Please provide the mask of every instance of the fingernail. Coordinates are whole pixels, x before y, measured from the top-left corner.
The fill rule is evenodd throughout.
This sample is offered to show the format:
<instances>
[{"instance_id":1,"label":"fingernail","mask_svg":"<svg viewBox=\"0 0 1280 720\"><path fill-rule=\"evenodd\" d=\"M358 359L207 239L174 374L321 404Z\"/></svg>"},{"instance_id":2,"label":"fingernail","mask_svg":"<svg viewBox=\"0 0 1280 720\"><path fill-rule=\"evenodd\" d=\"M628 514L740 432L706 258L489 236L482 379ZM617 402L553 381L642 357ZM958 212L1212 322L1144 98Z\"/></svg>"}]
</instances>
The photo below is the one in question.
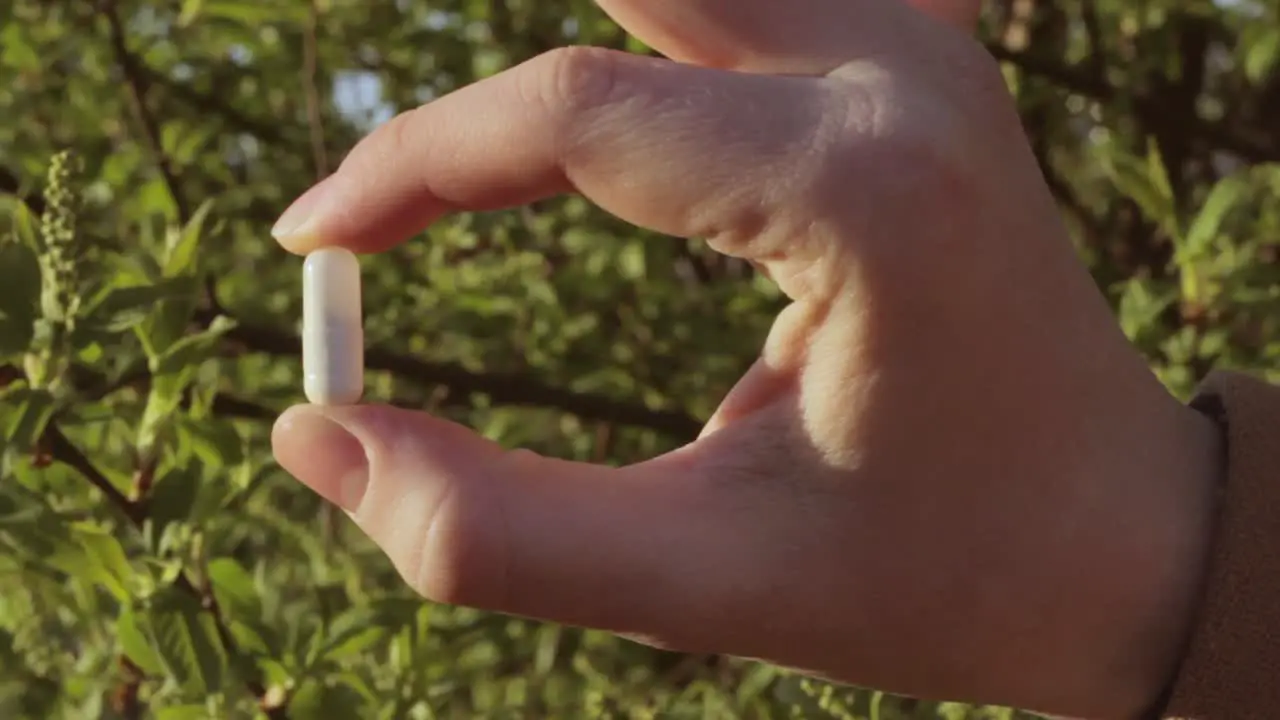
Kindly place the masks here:
<instances>
[{"instance_id":1,"label":"fingernail","mask_svg":"<svg viewBox=\"0 0 1280 720\"><path fill-rule=\"evenodd\" d=\"M308 233L317 216L317 212L324 204L330 193L332 185L331 181L334 176L330 176L311 188L289 206L272 228L271 233L278 241L302 236Z\"/></svg>"},{"instance_id":2,"label":"fingernail","mask_svg":"<svg viewBox=\"0 0 1280 720\"><path fill-rule=\"evenodd\" d=\"M284 469L326 499L349 513L356 513L362 501L369 481L369 463L367 453L358 438L338 422L326 416L322 410L307 406L288 410L277 423L272 434L273 447L277 460Z\"/></svg>"}]
</instances>

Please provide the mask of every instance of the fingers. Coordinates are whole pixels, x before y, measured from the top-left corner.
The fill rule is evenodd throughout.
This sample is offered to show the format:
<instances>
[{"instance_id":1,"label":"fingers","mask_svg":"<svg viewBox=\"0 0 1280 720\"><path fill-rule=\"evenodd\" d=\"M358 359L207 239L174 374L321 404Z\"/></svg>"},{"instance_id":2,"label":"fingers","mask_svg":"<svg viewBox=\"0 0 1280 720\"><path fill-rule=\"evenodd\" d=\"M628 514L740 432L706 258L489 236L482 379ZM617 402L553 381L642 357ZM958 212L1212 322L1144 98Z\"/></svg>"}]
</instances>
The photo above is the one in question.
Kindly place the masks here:
<instances>
[{"instance_id":1,"label":"fingers","mask_svg":"<svg viewBox=\"0 0 1280 720\"><path fill-rule=\"evenodd\" d=\"M848 105L820 81L734 74L602 50L579 48L553 52L394 119L358 144L336 173L289 208L274 232L285 247L298 254L323 245L342 245L357 251L379 251L398 243L449 211L500 209L575 189L622 219L666 234L711 238L727 235L727 251L762 255L779 254L796 233L785 226L806 227L813 217L800 217L806 183L825 159L819 145L839 135ZM763 237L768 247L749 246Z\"/></svg>"},{"instance_id":2,"label":"fingers","mask_svg":"<svg viewBox=\"0 0 1280 720\"><path fill-rule=\"evenodd\" d=\"M773 0L597 0L600 6L631 33L669 57L694 64L745 71L781 74L821 75L862 56L901 47L919 28L901 0L804 0L788 2ZM919 10L969 31L981 0L910 0Z\"/></svg>"},{"instance_id":3,"label":"fingers","mask_svg":"<svg viewBox=\"0 0 1280 720\"><path fill-rule=\"evenodd\" d=\"M704 495L707 485L668 469L660 474L648 474L645 467L617 470L547 459L526 453L511 453L459 426L416 413L380 406L329 408L301 406L284 413L273 431L273 447L282 466L325 498L341 506L387 554L407 581L429 599L648 637L679 637L683 632L671 629L671 607L681 607L680 621L698 624L719 579L716 571L734 565L733 558L717 550L715 507Z\"/></svg>"}]
</instances>

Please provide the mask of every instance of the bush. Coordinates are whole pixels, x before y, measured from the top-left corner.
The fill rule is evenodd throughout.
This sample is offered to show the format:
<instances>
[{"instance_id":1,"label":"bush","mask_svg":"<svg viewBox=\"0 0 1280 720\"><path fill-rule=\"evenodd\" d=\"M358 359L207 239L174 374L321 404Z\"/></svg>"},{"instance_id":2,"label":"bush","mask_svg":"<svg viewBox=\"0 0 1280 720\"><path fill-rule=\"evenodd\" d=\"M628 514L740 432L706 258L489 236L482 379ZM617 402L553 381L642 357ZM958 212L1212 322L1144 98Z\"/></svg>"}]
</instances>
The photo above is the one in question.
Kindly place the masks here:
<instances>
[{"instance_id":1,"label":"bush","mask_svg":"<svg viewBox=\"0 0 1280 720\"><path fill-rule=\"evenodd\" d=\"M419 602L365 537L272 464L267 443L269 421L299 396L299 264L266 234L277 214L377 121L569 41L643 50L586 2L285 0L62 3L16 0L0 12L0 198L8 221L0 226L0 574L0 716L16 718L506 718L802 718L1014 717L1009 710L926 703L814 683L766 666L723 658L662 653L600 634ZM1126 330L1174 392L1184 397L1212 366L1275 373L1280 344L1280 10L1275 2L1007 0L988 12L982 36L1003 64L1045 173L1086 260ZM417 241L365 263L371 396L456 419L503 443L582 460L625 464L688 440L753 357L782 298L766 279L700 245L651 237L569 197L517 211L459 216L438 222Z\"/></svg>"}]
</instances>

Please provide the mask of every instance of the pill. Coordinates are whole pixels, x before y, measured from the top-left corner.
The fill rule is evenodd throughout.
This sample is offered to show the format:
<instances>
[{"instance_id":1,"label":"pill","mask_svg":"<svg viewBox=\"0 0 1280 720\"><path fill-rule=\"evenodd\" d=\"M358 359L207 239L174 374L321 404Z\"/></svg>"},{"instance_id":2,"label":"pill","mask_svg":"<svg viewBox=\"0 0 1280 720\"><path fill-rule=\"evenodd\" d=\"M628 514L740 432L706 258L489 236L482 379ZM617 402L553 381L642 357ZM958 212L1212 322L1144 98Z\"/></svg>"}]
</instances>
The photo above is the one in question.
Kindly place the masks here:
<instances>
[{"instance_id":1,"label":"pill","mask_svg":"<svg viewBox=\"0 0 1280 720\"><path fill-rule=\"evenodd\" d=\"M303 318L302 347L305 395L311 403L321 405L349 405L360 401L364 387L364 347L360 268L358 259L352 252L341 248L325 248L309 253L304 262L303 275Z\"/></svg>"}]
</instances>

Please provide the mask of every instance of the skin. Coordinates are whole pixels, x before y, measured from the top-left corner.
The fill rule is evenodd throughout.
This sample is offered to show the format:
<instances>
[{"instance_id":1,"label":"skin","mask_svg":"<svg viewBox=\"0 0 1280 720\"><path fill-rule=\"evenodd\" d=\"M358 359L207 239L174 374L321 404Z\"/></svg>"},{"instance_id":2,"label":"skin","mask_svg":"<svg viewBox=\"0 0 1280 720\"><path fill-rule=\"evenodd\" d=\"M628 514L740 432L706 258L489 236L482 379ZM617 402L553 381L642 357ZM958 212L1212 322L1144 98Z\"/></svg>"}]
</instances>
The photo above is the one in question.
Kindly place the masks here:
<instances>
[{"instance_id":1,"label":"skin","mask_svg":"<svg viewBox=\"0 0 1280 720\"><path fill-rule=\"evenodd\" d=\"M396 118L361 142L332 176L289 208L274 234L294 254L336 244L363 253L388 249L449 212L514 206L557 193L577 192L631 223L675 236L706 238L720 252L752 260L790 296L756 364L729 394L696 443L626 469L610 469L505 450L454 423L384 406L291 408L272 434L281 466L351 515L418 592L435 600L601 629L669 648L762 658L824 677L920 696L1008 704L1055 714L1094 718L1137 718L1170 680L1191 621L1205 560L1220 447L1212 424L1170 397L1125 339L1074 252L1028 147L997 66L967 34L979 8L969 0L794 0L598 0L621 25L678 63L585 48L554 51Z\"/></svg>"}]
</instances>

